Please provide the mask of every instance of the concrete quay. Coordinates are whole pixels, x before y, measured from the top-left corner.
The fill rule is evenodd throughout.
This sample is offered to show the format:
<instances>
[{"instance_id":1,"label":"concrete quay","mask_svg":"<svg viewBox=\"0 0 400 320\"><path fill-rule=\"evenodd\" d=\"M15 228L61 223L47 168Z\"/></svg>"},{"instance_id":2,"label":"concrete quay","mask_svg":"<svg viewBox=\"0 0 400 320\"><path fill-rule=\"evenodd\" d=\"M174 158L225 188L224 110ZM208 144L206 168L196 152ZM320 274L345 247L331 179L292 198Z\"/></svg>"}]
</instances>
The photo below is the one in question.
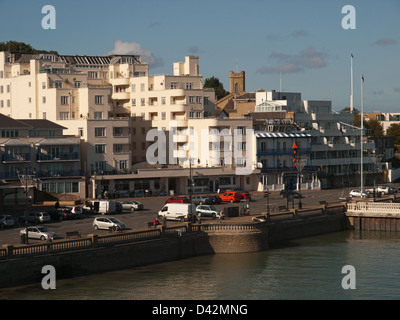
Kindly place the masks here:
<instances>
[{"instance_id":1,"label":"concrete quay","mask_svg":"<svg viewBox=\"0 0 400 320\"><path fill-rule=\"evenodd\" d=\"M226 253L239 253L261 251L267 250L274 245L297 238L344 230L348 228L344 204L334 206L320 206L319 208L282 213L281 219L253 223L248 221L250 216L240 217L227 223L193 224L189 223L174 227L153 229L145 231L123 233L106 236L90 235L84 238L30 246L3 246L0 252L0 272L8 277L0 277L0 287L11 287L31 283L40 282L44 276L41 272L43 266L50 265L55 267L57 274L57 279L73 277L176 260L202 255ZM246 222L239 220L247 218Z\"/></svg>"}]
</instances>

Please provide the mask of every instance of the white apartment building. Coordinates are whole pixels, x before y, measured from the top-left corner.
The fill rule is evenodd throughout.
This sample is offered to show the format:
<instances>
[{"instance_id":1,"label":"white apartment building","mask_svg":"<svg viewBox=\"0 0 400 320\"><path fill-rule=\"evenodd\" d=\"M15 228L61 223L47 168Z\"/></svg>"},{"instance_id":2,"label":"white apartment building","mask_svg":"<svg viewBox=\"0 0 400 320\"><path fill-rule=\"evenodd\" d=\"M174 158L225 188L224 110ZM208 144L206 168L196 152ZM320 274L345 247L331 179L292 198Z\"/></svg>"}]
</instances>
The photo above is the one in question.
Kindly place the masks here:
<instances>
[{"instance_id":1,"label":"white apartment building","mask_svg":"<svg viewBox=\"0 0 400 320\"><path fill-rule=\"evenodd\" d=\"M311 147L312 151L308 159L306 167L316 168L318 173L318 177L321 181L321 187L348 185L351 174L355 177L360 172L361 164L361 146L360 142L361 134L360 129L353 127L353 114L338 113L333 111L331 105L331 101L302 100L301 93L281 92L272 91L268 92L260 91L256 93L256 112L268 112L272 113L290 112L294 112L294 120L300 130L301 129L300 133L311 135ZM366 138L364 138L363 145L364 154L363 165L364 173L372 172L375 168L374 160L368 156L374 149L374 143ZM275 162L270 169L278 168ZM356 183L356 178L351 182Z\"/></svg>"},{"instance_id":2,"label":"white apartment building","mask_svg":"<svg viewBox=\"0 0 400 320\"><path fill-rule=\"evenodd\" d=\"M92 196L106 189L121 191L151 189L160 192L173 190L179 193L187 192L187 170L190 160L209 177L194 181L198 191L205 190L204 183L209 191L215 191L221 187L249 187L258 184L257 178L234 178L237 168L256 168L256 160L245 161L247 151L256 140L242 135L239 141L233 141L235 129L243 133L252 127L250 119L246 122L212 118L215 111L215 90L203 88L203 78L199 72L199 57L187 55L184 62L173 63L173 75L149 75L148 65L141 63L140 56L133 55L93 56L74 56L47 54L38 55L0 52L0 113L16 118L47 119L54 121L66 128L65 133L78 136L84 141L82 151L82 164L87 176L92 174ZM162 146L168 155L167 162L154 165L148 163L147 152L154 142L147 139L147 134L152 128L164 133L168 142ZM203 144L190 141L190 132L196 133ZM206 140L201 140L201 132L211 133ZM175 170L169 179L166 171L167 167ZM196 146L194 151L189 147Z\"/></svg>"}]
</instances>

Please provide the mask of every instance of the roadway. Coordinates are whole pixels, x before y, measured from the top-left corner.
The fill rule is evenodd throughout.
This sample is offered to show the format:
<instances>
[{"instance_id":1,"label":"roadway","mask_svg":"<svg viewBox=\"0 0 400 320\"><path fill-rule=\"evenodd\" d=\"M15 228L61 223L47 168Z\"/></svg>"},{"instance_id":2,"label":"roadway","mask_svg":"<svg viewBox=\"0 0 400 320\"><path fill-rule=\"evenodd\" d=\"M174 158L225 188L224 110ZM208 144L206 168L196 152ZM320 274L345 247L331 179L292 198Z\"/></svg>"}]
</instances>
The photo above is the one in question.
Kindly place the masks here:
<instances>
[{"instance_id":1,"label":"roadway","mask_svg":"<svg viewBox=\"0 0 400 320\"><path fill-rule=\"evenodd\" d=\"M131 212L126 210L118 214L112 215L125 224L129 231L135 231L147 229L147 223L153 220L157 215L157 213L163 206L167 197L151 197L147 198L135 198L144 205L144 210ZM57 233L60 239L65 239L66 232L77 231L83 236L93 233L104 235L108 234L108 230L94 230L92 225L95 215L84 215L78 219L59 221L52 221L41 224L49 230ZM341 197L348 195L351 188L336 189L313 191L306 191L302 192L304 198L302 199L303 208L318 206L320 201L326 201L328 204L333 203L339 203ZM19 231L27 226L33 226L34 224L18 223L18 210L7 210L3 213L12 215L14 219L15 223L14 227L4 229L0 229L0 245L8 244L19 245L21 241ZM247 221L251 222L251 216L265 213L267 206L267 200L262 193L252 193L252 200L250 203L250 216ZM279 192L272 192L269 198L270 210L271 214L279 213L279 206L287 206L287 199L280 197ZM29 210L42 211L50 211L53 207L32 206ZM238 206L238 204L223 203L216 205L217 209L222 210L226 207L231 206ZM43 243L41 240L29 239L29 244ZM224 222L234 222L234 218L226 217ZM178 223L169 220L167 226L172 226ZM296 209L298 206L299 199L293 199ZM210 218L202 218L203 224ZM119 202L127 199L115 199ZM289 203L289 209L292 208L292 203Z\"/></svg>"}]
</instances>

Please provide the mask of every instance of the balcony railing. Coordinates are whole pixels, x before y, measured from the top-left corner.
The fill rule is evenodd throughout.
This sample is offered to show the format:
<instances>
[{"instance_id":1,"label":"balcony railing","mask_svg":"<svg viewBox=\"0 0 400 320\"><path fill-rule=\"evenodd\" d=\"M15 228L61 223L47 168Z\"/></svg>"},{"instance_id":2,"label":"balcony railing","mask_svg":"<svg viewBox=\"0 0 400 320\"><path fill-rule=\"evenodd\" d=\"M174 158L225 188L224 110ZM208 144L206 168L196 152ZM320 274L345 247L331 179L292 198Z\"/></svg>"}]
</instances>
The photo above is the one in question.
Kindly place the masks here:
<instances>
[{"instance_id":1,"label":"balcony railing","mask_svg":"<svg viewBox=\"0 0 400 320\"><path fill-rule=\"evenodd\" d=\"M67 153L47 154L37 154L37 161L55 161L74 160L79 161L80 159L79 153L77 152L72 152L71 153Z\"/></svg>"},{"instance_id":2,"label":"balcony railing","mask_svg":"<svg viewBox=\"0 0 400 320\"><path fill-rule=\"evenodd\" d=\"M21 153L17 154L3 154L2 156L2 160L3 162L10 161L30 161L30 153Z\"/></svg>"}]
</instances>

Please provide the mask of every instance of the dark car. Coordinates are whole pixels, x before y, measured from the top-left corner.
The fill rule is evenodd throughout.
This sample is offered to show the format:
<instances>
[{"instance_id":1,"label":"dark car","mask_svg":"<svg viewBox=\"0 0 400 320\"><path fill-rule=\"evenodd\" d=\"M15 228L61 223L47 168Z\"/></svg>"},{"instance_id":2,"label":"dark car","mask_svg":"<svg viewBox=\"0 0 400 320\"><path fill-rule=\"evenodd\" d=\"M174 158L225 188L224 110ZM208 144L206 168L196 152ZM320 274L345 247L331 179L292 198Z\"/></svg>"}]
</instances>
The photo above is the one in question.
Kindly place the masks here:
<instances>
[{"instance_id":1,"label":"dark car","mask_svg":"<svg viewBox=\"0 0 400 320\"><path fill-rule=\"evenodd\" d=\"M166 200L165 203L190 203L189 198L186 197L174 196L175 197L171 197Z\"/></svg>"},{"instance_id":2,"label":"dark car","mask_svg":"<svg viewBox=\"0 0 400 320\"><path fill-rule=\"evenodd\" d=\"M197 204L213 204L212 200L207 196L195 196L193 197L192 198L192 203Z\"/></svg>"},{"instance_id":3,"label":"dark car","mask_svg":"<svg viewBox=\"0 0 400 320\"><path fill-rule=\"evenodd\" d=\"M289 196L287 195L292 195L294 199L295 198L303 198L302 194L298 192L290 190L282 190L280 193L281 198L285 198Z\"/></svg>"},{"instance_id":4,"label":"dark car","mask_svg":"<svg viewBox=\"0 0 400 320\"><path fill-rule=\"evenodd\" d=\"M48 212L49 215L51 220L61 221L67 219L73 219L75 216L69 208L68 208L60 207L62 208L54 209Z\"/></svg>"},{"instance_id":5,"label":"dark car","mask_svg":"<svg viewBox=\"0 0 400 320\"><path fill-rule=\"evenodd\" d=\"M221 196L215 195L209 195L208 197L212 200L212 204L218 204L222 203L222 201L220 197Z\"/></svg>"}]
</instances>

